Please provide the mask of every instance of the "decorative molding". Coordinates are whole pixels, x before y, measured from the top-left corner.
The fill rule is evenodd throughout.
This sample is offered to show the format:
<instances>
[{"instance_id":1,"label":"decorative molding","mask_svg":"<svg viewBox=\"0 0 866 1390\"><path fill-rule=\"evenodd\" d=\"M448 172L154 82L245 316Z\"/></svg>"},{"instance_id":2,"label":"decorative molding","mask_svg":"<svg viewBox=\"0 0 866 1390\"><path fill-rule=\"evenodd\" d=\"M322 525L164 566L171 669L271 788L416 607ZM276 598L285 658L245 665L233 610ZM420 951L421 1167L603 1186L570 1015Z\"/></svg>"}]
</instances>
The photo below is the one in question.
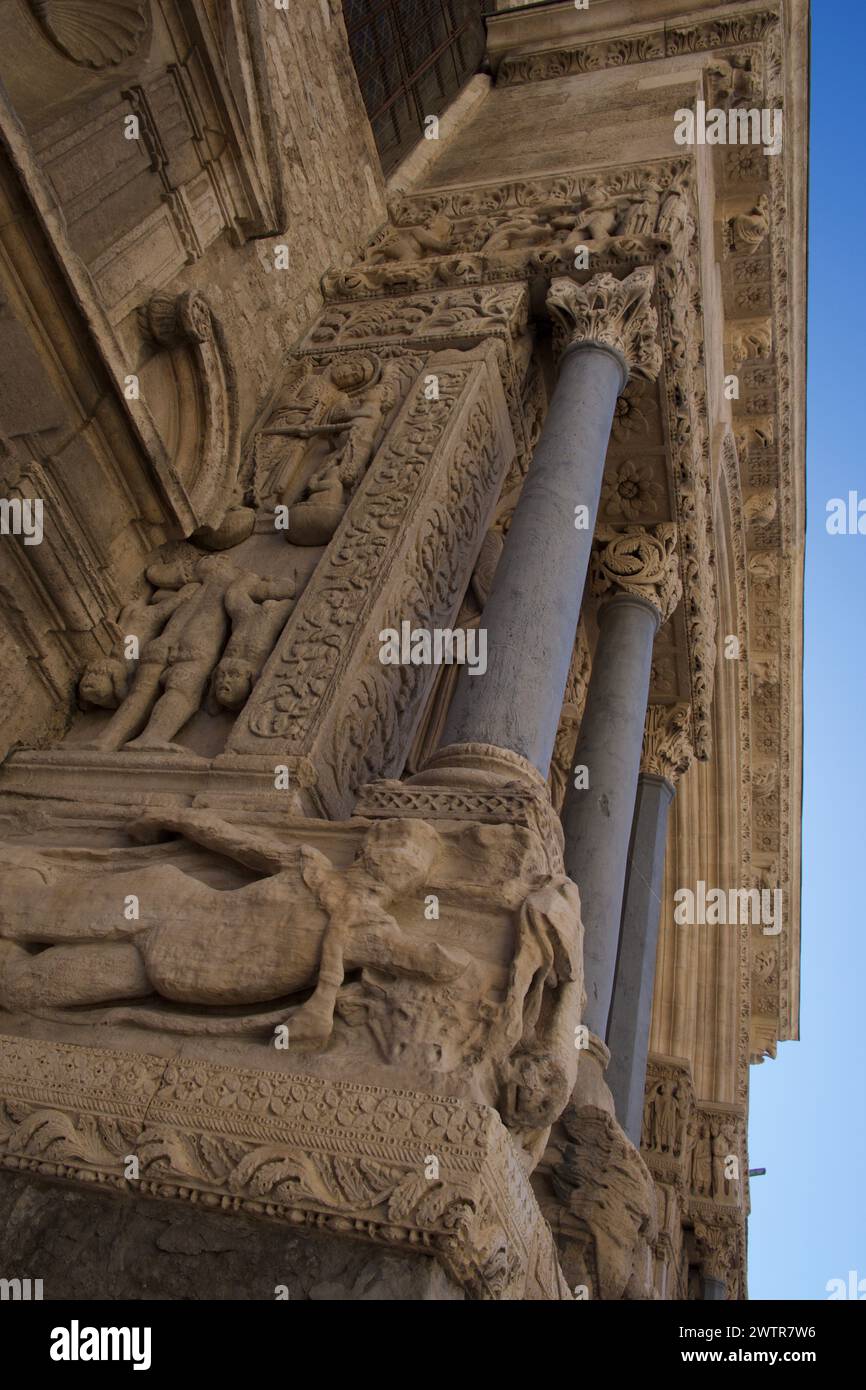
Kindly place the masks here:
<instances>
[{"instance_id":1,"label":"decorative molding","mask_svg":"<svg viewBox=\"0 0 866 1390\"><path fill-rule=\"evenodd\" d=\"M0 1048L0 1165L98 1185L124 1193L188 1201L348 1236L437 1258L472 1299L570 1299L560 1271L551 1236L534 1200L516 1149L494 1111L486 1107L410 1091L318 1079L271 1069L257 1070L150 1055L5 1037ZM125 1179L126 1158L132 1153L139 1159L140 1180ZM433 1181L424 1175L430 1152L439 1160L439 1176Z\"/></svg>"},{"instance_id":2,"label":"decorative molding","mask_svg":"<svg viewBox=\"0 0 866 1390\"><path fill-rule=\"evenodd\" d=\"M741 16L675 27L665 25L624 36L602 39L581 45L553 48L533 53L507 56L501 61L496 76L496 86L509 86L527 82L542 81L656 60L682 54L697 53L760 41L779 21L776 11L768 10Z\"/></svg>"},{"instance_id":3,"label":"decorative molding","mask_svg":"<svg viewBox=\"0 0 866 1390\"><path fill-rule=\"evenodd\" d=\"M189 289L177 296L157 290L139 309L138 317L143 338L157 350L142 370L143 379L151 373L155 378L147 396L158 428L198 526L218 527L234 498L240 463L240 420L235 367L225 333L202 292Z\"/></svg>"}]
</instances>

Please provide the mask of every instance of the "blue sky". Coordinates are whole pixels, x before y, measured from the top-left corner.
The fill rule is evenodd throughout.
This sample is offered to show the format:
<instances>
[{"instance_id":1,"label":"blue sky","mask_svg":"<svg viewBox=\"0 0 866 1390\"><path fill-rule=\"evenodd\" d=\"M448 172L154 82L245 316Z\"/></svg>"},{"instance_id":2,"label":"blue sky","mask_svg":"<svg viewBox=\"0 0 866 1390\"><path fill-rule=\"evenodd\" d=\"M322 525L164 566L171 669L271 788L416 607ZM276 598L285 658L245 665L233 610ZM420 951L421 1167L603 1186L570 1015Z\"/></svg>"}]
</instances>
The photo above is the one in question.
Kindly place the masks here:
<instances>
[{"instance_id":1,"label":"blue sky","mask_svg":"<svg viewBox=\"0 0 866 1390\"><path fill-rule=\"evenodd\" d=\"M749 1274L751 1298L825 1299L828 1279L847 1279L850 1269L866 1280L866 949L860 875L866 888L866 755L864 672L866 665L866 536L828 536L826 502L854 490L866 498L863 438L864 283L855 236L866 221L862 148L858 133L862 117L866 20L862 0L813 0L809 351L805 659L805 757L803 851L801 1042L780 1044L778 1058L751 1070L750 1165L768 1167L767 1176L752 1180Z\"/></svg>"}]
</instances>

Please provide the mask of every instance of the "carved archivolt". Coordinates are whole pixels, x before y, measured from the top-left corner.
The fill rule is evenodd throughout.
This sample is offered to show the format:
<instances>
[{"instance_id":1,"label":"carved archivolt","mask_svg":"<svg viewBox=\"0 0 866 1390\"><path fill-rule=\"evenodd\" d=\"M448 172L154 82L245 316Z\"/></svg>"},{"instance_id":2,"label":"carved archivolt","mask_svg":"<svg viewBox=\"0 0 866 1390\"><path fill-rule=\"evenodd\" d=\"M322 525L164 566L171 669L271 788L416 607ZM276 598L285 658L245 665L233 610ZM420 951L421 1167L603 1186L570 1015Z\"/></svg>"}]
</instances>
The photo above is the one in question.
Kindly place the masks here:
<instances>
[{"instance_id":1,"label":"carved archivolt","mask_svg":"<svg viewBox=\"0 0 866 1390\"><path fill-rule=\"evenodd\" d=\"M142 385L177 479L198 526L218 527L235 495L240 459L240 428L235 369L224 331L201 292L187 291L177 296L157 291L138 312L143 336L155 351L141 371Z\"/></svg>"}]
</instances>

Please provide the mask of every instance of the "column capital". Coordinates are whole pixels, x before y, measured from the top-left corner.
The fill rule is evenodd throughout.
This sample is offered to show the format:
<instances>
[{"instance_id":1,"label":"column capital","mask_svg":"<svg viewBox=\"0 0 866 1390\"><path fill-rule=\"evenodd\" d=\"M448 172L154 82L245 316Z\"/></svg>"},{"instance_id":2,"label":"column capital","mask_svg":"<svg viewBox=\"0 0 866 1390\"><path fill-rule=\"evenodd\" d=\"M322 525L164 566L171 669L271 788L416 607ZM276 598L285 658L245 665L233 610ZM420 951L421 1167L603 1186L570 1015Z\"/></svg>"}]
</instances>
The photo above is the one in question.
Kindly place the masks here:
<instances>
[{"instance_id":1,"label":"column capital","mask_svg":"<svg viewBox=\"0 0 866 1390\"><path fill-rule=\"evenodd\" d=\"M677 551L677 526L667 522L651 527L629 526L619 531L607 526L598 527L595 534L592 561L592 591L598 597L605 597L618 592L641 598L651 604L659 614L660 624L666 622L676 608L682 593Z\"/></svg>"},{"instance_id":2,"label":"column capital","mask_svg":"<svg viewBox=\"0 0 866 1390\"><path fill-rule=\"evenodd\" d=\"M641 774L661 777L674 787L680 776L687 771L693 759L693 751L691 741L691 711L687 704L649 705L646 715L641 762Z\"/></svg>"},{"instance_id":3,"label":"column capital","mask_svg":"<svg viewBox=\"0 0 866 1390\"><path fill-rule=\"evenodd\" d=\"M649 267L640 267L620 281L608 273L598 274L583 285L564 277L553 278L547 297L547 305L554 322L554 338L560 353L582 346L598 346L613 351L625 364L628 374L655 381L661 369L662 357L657 315L652 299L655 283L655 272Z\"/></svg>"}]
</instances>

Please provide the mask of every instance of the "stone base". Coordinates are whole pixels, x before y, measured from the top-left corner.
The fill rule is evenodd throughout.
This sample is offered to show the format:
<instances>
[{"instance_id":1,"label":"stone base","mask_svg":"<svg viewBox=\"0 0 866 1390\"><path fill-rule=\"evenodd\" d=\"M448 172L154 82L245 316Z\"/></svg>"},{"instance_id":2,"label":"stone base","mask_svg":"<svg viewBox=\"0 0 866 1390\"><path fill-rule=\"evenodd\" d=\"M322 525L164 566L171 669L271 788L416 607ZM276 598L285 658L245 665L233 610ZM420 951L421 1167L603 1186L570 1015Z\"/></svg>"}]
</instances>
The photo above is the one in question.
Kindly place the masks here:
<instances>
[{"instance_id":1,"label":"stone base","mask_svg":"<svg viewBox=\"0 0 866 1390\"><path fill-rule=\"evenodd\" d=\"M0 1176L0 1270L5 1279L41 1279L44 1300L169 1300L462 1301L468 1296L436 1260L389 1251L312 1228L298 1231L250 1217L204 1210L185 1202L139 1197L132 1200L120 1193L88 1190L28 1173L2 1172Z\"/></svg>"},{"instance_id":2,"label":"stone base","mask_svg":"<svg viewBox=\"0 0 866 1390\"><path fill-rule=\"evenodd\" d=\"M120 1278L149 1288L148 1280L195 1278L189 1254L231 1253L230 1268L245 1269L261 1292L246 1296L271 1298L287 1261L311 1270L309 1287L334 1284L334 1297L364 1297L367 1289L403 1286L411 1297L540 1300L569 1299L549 1229L534 1198L516 1146L494 1109L453 1099L203 1061L7 1037L0 1048L0 1167L6 1170L3 1277L15 1277L9 1266L14 1248L39 1267L21 1268L20 1278L64 1279L66 1289L86 1288L85 1298L106 1296L105 1252L115 1230L122 1232L116 1258L142 1264ZM216 1290L177 1297L230 1297L226 1279L209 1259L202 1279ZM69 1202L61 1186L45 1178L92 1186L85 1197L77 1185ZM408 1284L382 1248L391 1257L414 1267ZM76 1263L82 1253L82 1269L61 1275L63 1262ZM164 1220L152 1198L172 1199ZM172 1256L164 1275L153 1251ZM34 1233L16 1247L21 1225Z\"/></svg>"}]
</instances>

